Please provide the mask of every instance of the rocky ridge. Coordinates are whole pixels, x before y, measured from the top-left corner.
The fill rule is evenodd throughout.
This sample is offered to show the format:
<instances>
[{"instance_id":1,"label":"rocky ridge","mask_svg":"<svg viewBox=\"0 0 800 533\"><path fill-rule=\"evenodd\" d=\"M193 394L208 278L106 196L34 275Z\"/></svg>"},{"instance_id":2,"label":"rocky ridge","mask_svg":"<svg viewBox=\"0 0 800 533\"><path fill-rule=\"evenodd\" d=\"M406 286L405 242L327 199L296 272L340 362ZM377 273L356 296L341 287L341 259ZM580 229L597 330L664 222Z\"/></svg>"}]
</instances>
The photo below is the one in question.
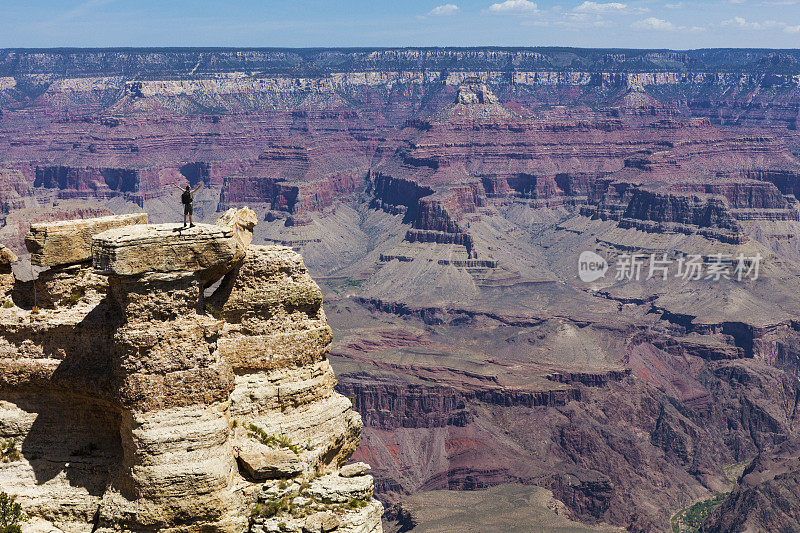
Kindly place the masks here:
<instances>
[{"instance_id":1,"label":"rocky ridge","mask_svg":"<svg viewBox=\"0 0 800 533\"><path fill-rule=\"evenodd\" d=\"M224 226L200 225L193 228L139 224L143 215L38 225L30 237L31 248L53 266L32 283L16 283L8 265L16 259L8 249L2 249L3 305L0 311L0 432L8 452L0 466L3 490L17 497L30 521L23 531L176 531L304 531L381 532L382 506L372 498L372 479L366 465L342 467L358 445L362 421L346 398L332 391L336 380L326 358L331 338L318 289L298 255L283 247L248 246L254 222L251 211L228 212L219 221ZM74 247L58 246L63 234L79 240ZM205 287L222 278L219 288L204 298ZM32 306L31 289L46 306Z\"/></svg>"}]
</instances>

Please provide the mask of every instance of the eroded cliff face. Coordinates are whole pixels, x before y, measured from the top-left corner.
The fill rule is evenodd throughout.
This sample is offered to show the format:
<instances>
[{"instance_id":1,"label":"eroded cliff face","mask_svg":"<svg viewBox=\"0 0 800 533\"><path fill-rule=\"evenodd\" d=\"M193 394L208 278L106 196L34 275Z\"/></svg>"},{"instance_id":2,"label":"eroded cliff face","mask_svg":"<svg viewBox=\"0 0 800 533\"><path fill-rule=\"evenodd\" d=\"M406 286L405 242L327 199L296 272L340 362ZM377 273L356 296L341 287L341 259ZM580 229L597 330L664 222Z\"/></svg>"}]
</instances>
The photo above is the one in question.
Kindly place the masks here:
<instances>
[{"instance_id":1,"label":"eroded cliff face","mask_svg":"<svg viewBox=\"0 0 800 533\"><path fill-rule=\"evenodd\" d=\"M478 49L398 50L221 50L0 52L0 167L0 200L6 221L0 238L23 258L29 222L147 210L153 222L172 219L178 196L168 183L203 185L196 202L195 221L212 222L221 210L246 204L255 210L254 244L277 243L297 249L324 288L328 318L336 329L333 360L343 394L352 398L366 425L355 457L373 465L379 497L405 516L407 497L428 498L430 489L477 489L513 481L547 487L577 519L646 531L669 529L669 514L729 488L726 473L731 464L769 456L774 445L796 437L800 242L797 52L744 51L695 52ZM110 293L130 303L151 293L168 303L151 328L163 337L180 328L212 328L195 369L176 363L164 390L180 391L208 381L209 401L238 422L234 437L209 449L233 449L236 469L250 479L295 474L316 463L326 470L350 452L354 424L341 397L327 396L332 378L319 351L329 337L314 289L296 273L294 256L262 252L238 267L243 279L228 278L202 305L207 313L191 323L178 295L190 293L240 264L238 255L203 274L197 285L153 284L139 295L135 283L108 283L111 276L74 265L47 269L33 286L16 282L12 297L19 307L58 310L70 305L76 282L89 300ZM577 277L578 253L594 250L612 264L626 254L657 254L675 262L688 255L764 256L759 282L610 279L587 285ZM81 366L118 380L83 379L104 407L122 402L104 393L123 383L151 382L163 371L136 367L134 355L108 361L87 355ZM108 503L107 527L122 523L112 510L148 502L124 491L154 473L90 489ZM307 401L343 415L318 425L343 437L318 442L293 409ZM314 449L265 448L247 436L246 418L267 433L292 429ZM298 380L280 357L257 363L213 355L283 353L291 342L308 343ZM119 338L95 341L125 350L167 350L164 339L144 339L142 321ZM782 503L780 483L760 486L754 480L736 500ZM174 417L129 386L125 391L144 416ZM146 445L168 426L149 425L128 440ZM216 463L207 483L221 487L231 466L228 459ZM140 452L108 446L108 469ZM70 480L85 476L81 460L67 456ZM196 424L205 444L220 434L214 425ZM276 279L291 280L299 292L271 291ZM209 316L224 319L224 333L204 321ZM103 308L98 305L82 327L92 327ZM469 501L493 498L493 492L473 491ZM354 499L365 487L361 479L351 484ZM255 298L278 302L268 313ZM327 480L304 490L319 495ZM274 503L281 488L266 490ZM324 409L307 408L312 420ZM748 506L736 504L744 521ZM41 405L58 405L55 395Z\"/></svg>"},{"instance_id":2,"label":"eroded cliff face","mask_svg":"<svg viewBox=\"0 0 800 533\"><path fill-rule=\"evenodd\" d=\"M784 442L775 449L761 454L744 470L737 486L731 494L703 525L702 531L707 532L740 531L795 531L800 529L800 443L795 439Z\"/></svg>"},{"instance_id":3,"label":"eroded cliff face","mask_svg":"<svg viewBox=\"0 0 800 533\"><path fill-rule=\"evenodd\" d=\"M362 422L347 398L333 391L336 380L326 358L332 336L322 308L321 292L297 254L284 247L249 246L255 217L248 209L226 213L217 226L146 225L139 215L37 225L30 241L38 261L51 267L32 283L15 282L8 266L16 257L5 251L0 316L0 433L8 450L0 467L2 490L17 497L27 516L26 528L54 531L306 531L381 532L382 506L372 498L372 479L365 464L343 466L358 445ZM218 288L204 299L205 288L222 278ZM65 234L76 243L64 246Z\"/></svg>"},{"instance_id":4,"label":"eroded cliff face","mask_svg":"<svg viewBox=\"0 0 800 533\"><path fill-rule=\"evenodd\" d=\"M142 50L0 51L0 104L3 114L1 154L9 169L23 173L26 182L61 198L125 199L153 213L170 180L201 181L223 193L220 209L259 202L281 212L291 212L294 206L314 211L332 205L332 200L362 188L364 175L403 146L409 135L396 131L404 125L440 132L449 142L451 155L459 152L497 168L481 169L467 164L467 173L483 180L499 172L521 183L522 195L531 195L530 178L535 177L534 198L552 203L564 196L552 184L555 174L618 171L625 159L641 168L651 166L648 152L661 141L704 142L707 159L736 159L743 150L741 138L713 138L717 129L739 133L743 127L758 129L760 134L795 138L800 106L800 70L795 52L745 51L692 52L564 50L547 49L267 50ZM434 142L404 151L405 161L416 165L452 163ZM784 171L765 158L735 170L757 175ZM535 134L541 141L537 150L529 137Z\"/></svg>"}]
</instances>

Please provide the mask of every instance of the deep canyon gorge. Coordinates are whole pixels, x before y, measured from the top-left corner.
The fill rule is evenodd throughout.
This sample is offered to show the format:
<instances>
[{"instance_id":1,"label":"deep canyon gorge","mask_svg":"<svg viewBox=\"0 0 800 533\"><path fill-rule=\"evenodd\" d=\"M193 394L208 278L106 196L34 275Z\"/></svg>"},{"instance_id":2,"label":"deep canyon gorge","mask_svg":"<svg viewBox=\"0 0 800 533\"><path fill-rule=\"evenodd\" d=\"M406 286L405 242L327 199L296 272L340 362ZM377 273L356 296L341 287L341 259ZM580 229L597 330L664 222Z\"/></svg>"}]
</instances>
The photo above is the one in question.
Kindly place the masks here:
<instances>
[{"instance_id":1,"label":"deep canyon gorge","mask_svg":"<svg viewBox=\"0 0 800 533\"><path fill-rule=\"evenodd\" d=\"M282 49L185 49L0 49L0 241L20 260L8 265L17 281L3 281L13 309L0 309L4 373L20 377L0 383L0 413L0 439L18 439L30 418L19 411L47 413L38 430L65 414L28 403L41 375L22 377L25 359L74 359L56 375L65 392L50 392L58 405L79 396L87 414L68 415L101 428L92 472L64 466L71 450L37 479L67 484L72 471L94 483L74 511L102 529L126 528L123 507L144 499L130 496L134 483L111 468L130 451L112 437L141 413L217 403L276 432L285 425L313 440L299 468L334 475L348 458L371 465L386 531L435 531L447 501L450 521L483 519L496 530L517 531L502 520L549 529L667 531L685 508L720 497L722 503L703 521L702 531L800 531L800 203L800 52L760 50L589 50L558 48ZM65 313L59 327L83 323L127 353L149 327L174 328L168 309L192 281L146 279L149 293L111 268L103 282L83 257L68 268L86 299L71 311L65 273L30 254L30 225L146 213L150 224L180 221L180 202L173 184L198 186L194 218L213 225L227 210L252 209L252 252L240 270L239 298L253 309L208 291L210 309L225 315L225 330L213 330L214 317L204 308L184 331L204 346L212 335L229 370L203 357L196 380L210 380L201 400L173 404L136 394L130 375L177 372L161 360L140 364L119 355L114 361L48 353L52 332L40 323L9 326L34 305L25 294L33 279L47 288L35 306ZM333 338L309 339L312 353L296 370L309 387L292 389L293 376L271 366L251 367L233 354L265 326L282 333L322 329ZM194 437L224 449L213 472L237 470L235 431L223 442L210 419ZM588 282L579 277L579 255L592 251L610 265L604 276ZM257 283L280 284L264 256L281 263L299 292L285 289L279 302ZM110 301L134 318L112 335L97 316ZM290 413L306 404L336 428L315 433ZM257 374L292 391L287 398L256 390ZM621 275L615 266L641 256L641 276ZM704 271L698 280L675 271L689 257ZM108 383L82 383L81 367L107 377ZM655 258L672 265L668 273L647 276ZM20 488L21 504L50 505ZM736 258L746 258L749 278L736 278ZM364 421L360 439L347 398ZM208 523L239 524L237 517L213 516ZM89 445L70 433L68 446L80 450ZM361 497L366 511L379 512L375 500ZM24 343L25 327L44 349ZM286 420L278 423L264 413L281 410ZM256 295L282 310L260 309ZM181 517L156 518L177 528ZM22 444L23 457L42 452ZM722 264L728 275L706 276Z\"/></svg>"}]
</instances>

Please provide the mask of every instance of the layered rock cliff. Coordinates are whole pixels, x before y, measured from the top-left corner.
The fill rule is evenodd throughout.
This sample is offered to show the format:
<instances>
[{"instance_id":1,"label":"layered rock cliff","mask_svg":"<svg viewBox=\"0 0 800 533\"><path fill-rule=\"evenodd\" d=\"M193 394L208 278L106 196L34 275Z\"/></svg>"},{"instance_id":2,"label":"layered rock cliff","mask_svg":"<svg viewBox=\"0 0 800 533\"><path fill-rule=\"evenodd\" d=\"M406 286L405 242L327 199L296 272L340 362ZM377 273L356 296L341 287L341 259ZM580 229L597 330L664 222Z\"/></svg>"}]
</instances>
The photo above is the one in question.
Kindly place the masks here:
<instances>
[{"instance_id":1,"label":"layered rock cliff","mask_svg":"<svg viewBox=\"0 0 800 533\"><path fill-rule=\"evenodd\" d=\"M771 531L788 532L800 529L800 444L795 440L788 440L773 450L760 454L751 464L746 467L732 493L703 525L702 531L707 532L740 531Z\"/></svg>"},{"instance_id":2,"label":"layered rock cliff","mask_svg":"<svg viewBox=\"0 0 800 533\"><path fill-rule=\"evenodd\" d=\"M13 268L21 278L32 273L22 240L31 222L146 210L154 222L180 218L178 194L169 183L205 185L196 198L195 221L213 222L222 210L247 204L257 212L233 224L244 242L255 219L254 244L277 243L295 247L326 290L326 313L337 331L332 364L367 425L355 456L373 465L379 497L403 516L409 492L426 499L431 489L479 489L508 481L546 486L575 518L643 531L668 529L670 514L729 489L728 466L773 456L772 447L796 436L800 251L798 133L800 64L795 51L717 50L691 52L476 48L470 49L300 50L15 50L0 52L0 208L1 240L22 258ZM171 496L137 491L147 478L162 487L165 458L147 455L173 418L170 392L208 391L208 405L222 410L229 393L232 435L225 445L214 423L187 423L213 455L203 499L225 502L224 478L235 456L236 480L288 475L348 454L355 429L342 397L326 396L331 379L319 353L303 353L299 382L280 357L263 363L224 359L220 353L279 353L291 340L320 347L327 342L322 315L291 254L250 250L244 264L223 245L216 265L195 263L199 281L151 281L147 269L165 269L172 257L101 274L73 264L49 267L32 285L4 274L15 305L50 317L92 303L80 328L109 336L99 317L118 321L114 360L87 355L84 365L67 356L55 380L74 380L68 368L99 368L77 390L77 404L116 393L89 414L56 411L59 395L42 402L38 428L73 419L94 427L106 455L63 456L64 468L41 486L72 486L71 506L86 516L104 500L103 527L121 527L120 513L155 503L181 509ZM614 262L625 254L664 255L674 263L689 255L702 256L705 270L716 256L762 256L760 280L682 280L674 267L667 279L614 280ZM783 476L757 475L740 482L733 508L739 522L760 523L774 509L785 509ZM279 482L264 489L259 513L285 509L281 519L263 519L258 528L277 528L289 507L306 508L339 476L281 488ZM166 370L152 352L165 351L172 331L187 331L187 345L198 342L198 329L207 328L208 355L187 351ZM587 286L576 274L579 252L595 251L612 265L603 280ZM235 276L206 289L196 322L178 294L197 291L230 270L252 281L238 286ZM342 437L322 440L293 414L309 400L308 416ZM117 430L122 394L136 416L125 448ZM138 322L126 314L153 295L161 316ZM73 490L92 476L95 469L111 472L84 497ZM34 430L26 456L57 448ZM22 351L41 342L24 330L11 343ZM299 293L271 292L276 279L292 278ZM106 262L124 254L125 233L103 255ZM165 395L136 393L138 381L164 386ZM356 474L349 493L357 501L370 484ZM240 516L230 511L203 520L230 524ZM182 254L202 244L202 235L187 235ZM183 460L205 462L202 452L186 449ZM123 457L138 462L130 475L118 466ZM62 321L57 334L74 339L73 326ZM303 436L290 442L278 438L285 428ZM468 501L494 498L495 492L475 491ZM180 407L200 418L203 402ZM268 317L260 303L280 297ZM141 350L147 367L137 368L133 350ZM206 318L225 320L221 334ZM757 517L746 504L757 500L762 510ZM114 305L106 315L96 298Z\"/></svg>"},{"instance_id":3,"label":"layered rock cliff","mask_svg":"<svg viewBox=\"0 0 800 533\"><path fill-rule=\"evenodd\" d=\"M358 445L362 421L347 398L333 391L336 380L326 358L331 340L319 290L298 255L286 248L249 246L255 217L248 209L226 213L218 226L146 225L139 215L36 225L28 242L39 264L51 267L30 283L15 282L8 266L16 257L5 252L0 314L0 432L9 453L0 466L2 490L17 497L32 527L54 531L304 531L381 532L382 506L372 498L372 479L365 464L343 466ZM205 297L206 288L219 280L219 286Z\"/></svg>"}]
</instances>

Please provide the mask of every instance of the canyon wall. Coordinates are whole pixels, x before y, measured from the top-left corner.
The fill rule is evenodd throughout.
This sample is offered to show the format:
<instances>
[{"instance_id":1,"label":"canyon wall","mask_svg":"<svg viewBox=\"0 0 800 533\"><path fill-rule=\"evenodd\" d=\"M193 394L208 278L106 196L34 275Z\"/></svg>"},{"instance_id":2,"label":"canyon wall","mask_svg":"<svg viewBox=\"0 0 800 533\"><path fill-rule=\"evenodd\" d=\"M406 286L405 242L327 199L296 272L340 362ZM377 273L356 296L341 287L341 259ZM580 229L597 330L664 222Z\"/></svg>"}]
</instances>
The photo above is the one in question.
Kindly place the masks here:
<instances>
[{"instance_id":1,"label":"canyon wall","mask_svg":"<svg viewBox=\"0 0 800 533\"><path fill-rule=\"evenodd\" d=\"M9 307L0 308L9 384L2 386L3 436L13 441L22 459L0 464L23 505L62 529L159 527L180 529L187 512L203 527L275 531L278 525L315 532L339 519L339 528L373 528L379 512L364 465L340 465L349 455L374 465L376 491L393 519L415 513L405 502L447 490L472 490L470 502L493 496L478 489L511 482L546 487L561 513L594 528L608 523L636 531L665 530L674 512L733 489L724 517L713 515L706 526L720 532L740 524L767 524L772 509L791 509L781 471L797 433L798 298L800 56L794 51L743 50L663 51L484 48L345 50L0 50L0 238L21 260L0 269ZM178 251L114 269L128 239L150 246L127 232L107 241L95 271L87 260L38 272L22 241L32 222L147 211L152 222L181 219L180 202L173 184L196 187L194 222L215 222L222 211L247 205L250 231L152 232ZM639 281L616 275L614 261L632 253L678 260L696 254L706 269L715 255L762 257L759 280L660 278ZM579 279L577 255L592 250L611 265L603 278L588 284ZM169 456L188 464L205 465L191 488L170 477ZM263 243L285 244L299 251L322 288L315 286L295 252ZM755 461L741 480L728 479L733 465ZM168 271L172 260L181 260L194 277ZM210 243L222 244L209 250L210 264L192 251ZM253 237L246 254L225 246ZM366 424L359 441L359 421L345 397L349 396ZM186 448L168 437L186 430ZM331 363L342 380L335 394ZM179 499L190 492L201 509Z\"/></svg>"},{"instance_id":2,"label":"canyon wall","mask_svg":"<svg viewBox=\"0 0 800 533\"><path fill-rule=\"evenodd\" d=\"M250 210L228 212L218 226L200 224L193 228L141 224L141 215L34 225L29 243L38 264L50 266L33 283L15 281L9 267L14 255L4 254L2 325L2 372L0 425L4 446L1 474L3 490L18 499L31 526L54 531L282 531L289 523L295 531L315 531L324 524L327 531L380 533L382 505L372 498L372 480L363 464L344 466L358 445L362 422L346 397L332 391L336 381L326 357L332 337L321 304L321 294L298 255L282 247L248 247L255 219ZM220 287L204 299L204 288L223 277Z\"/></svg>"}]
</instances>

